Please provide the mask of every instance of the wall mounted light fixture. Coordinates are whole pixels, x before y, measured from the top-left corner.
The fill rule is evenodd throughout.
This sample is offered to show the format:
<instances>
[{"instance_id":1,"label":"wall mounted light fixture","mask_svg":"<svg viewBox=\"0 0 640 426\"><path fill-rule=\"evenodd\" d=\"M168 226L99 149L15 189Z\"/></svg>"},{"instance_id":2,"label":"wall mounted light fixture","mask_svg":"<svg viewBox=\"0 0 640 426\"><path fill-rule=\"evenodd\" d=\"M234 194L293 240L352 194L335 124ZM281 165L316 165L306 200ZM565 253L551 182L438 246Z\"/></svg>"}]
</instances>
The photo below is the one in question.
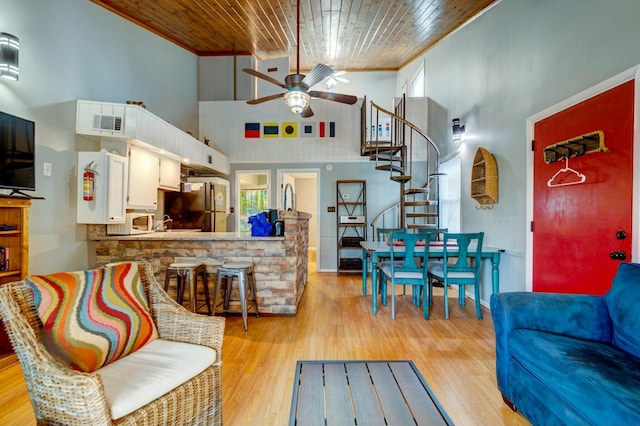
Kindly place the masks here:
<instances>
[{"instance_id":1,"label":"wall mounted light fixture","mask_svg":"<svg viewBox=\"0 0 640 426\"><path fill-rule=\"evenodd\" d=\"M19 77L19 41L18 37L2 32L0 35L0 78L17 81Z\"/></svg>"},{"instance_id":2,"label":"wall mounted light fixture","mask_svg":"<svg viewBox=\"0 0 640 426\"><path fill-rule=\"evenodd\" d=\"M452 141L455 142L459 142L463 140L465 132L465 126L460 124L460 119L455 117L452 121Z\"/></svg>"}]
</instances>

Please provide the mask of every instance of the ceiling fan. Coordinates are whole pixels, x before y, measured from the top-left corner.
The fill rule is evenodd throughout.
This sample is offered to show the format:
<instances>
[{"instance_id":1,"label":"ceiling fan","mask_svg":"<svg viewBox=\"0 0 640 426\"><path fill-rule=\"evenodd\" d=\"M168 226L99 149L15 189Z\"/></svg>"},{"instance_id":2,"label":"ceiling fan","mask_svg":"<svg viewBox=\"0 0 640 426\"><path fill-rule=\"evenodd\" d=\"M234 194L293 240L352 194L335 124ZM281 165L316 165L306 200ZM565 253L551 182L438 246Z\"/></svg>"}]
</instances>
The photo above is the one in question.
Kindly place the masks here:
<instances>
[{"instance_id":1,"label":"ceiling fan","mask_svg":"<svg viewBox=\"0 0 640 426\"><path fill-rule=\"evenodd\" d=\"M297 41L296 73L287 75L283 83L269 76L252 69L244 68L243 71L256 77L274 84L287 90L287 92L263 97L247 101L248 104L256 104L284 97L285 101L293 113L299 114L305 118L310 117L314 115L310 105L310 98L313 97L348 104L354 104L358 101L356 96L320 91L315 91L309 90L311 87L334 74L334 70L329 66L322 64L317 64L308 75L300 74L299 70L300 56L300 2L297 0Z\"/></svg>"},{"instance_id":2,"label":"ceiling fan","mask_svg":"<svg viewBox=\"0 0 640 426\"><path fill-rule=\"evenodd\" d=\"M346 71L337 71L335 69L331 76L327 79L326 84L327 88L330 89L334 86L336 85L340 82L345 84L350 82L350 81L342 76L346 74Z\"/></svg>"}]
</instances>

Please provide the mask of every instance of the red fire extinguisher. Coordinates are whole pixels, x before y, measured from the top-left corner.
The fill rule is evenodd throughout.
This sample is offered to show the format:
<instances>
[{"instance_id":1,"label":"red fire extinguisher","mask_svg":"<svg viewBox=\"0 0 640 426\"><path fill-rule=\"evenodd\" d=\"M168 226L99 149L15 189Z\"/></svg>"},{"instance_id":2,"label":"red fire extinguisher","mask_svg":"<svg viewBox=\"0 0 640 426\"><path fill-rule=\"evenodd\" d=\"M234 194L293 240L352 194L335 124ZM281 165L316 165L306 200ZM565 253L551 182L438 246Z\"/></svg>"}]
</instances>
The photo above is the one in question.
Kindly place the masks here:
<instances>
[{"instance_id":1,"label":"red fire extinguisher","mask_svg":"<svg viewBox=\"0 0 640 426\"><path fill-rule=\"evenodd\" d=\"M92 162L85 168L83 176L83 200L88 201L92 201L94 198L94 184L95 172L89 168L94 163Z\"/></svg>"}]
</instances>

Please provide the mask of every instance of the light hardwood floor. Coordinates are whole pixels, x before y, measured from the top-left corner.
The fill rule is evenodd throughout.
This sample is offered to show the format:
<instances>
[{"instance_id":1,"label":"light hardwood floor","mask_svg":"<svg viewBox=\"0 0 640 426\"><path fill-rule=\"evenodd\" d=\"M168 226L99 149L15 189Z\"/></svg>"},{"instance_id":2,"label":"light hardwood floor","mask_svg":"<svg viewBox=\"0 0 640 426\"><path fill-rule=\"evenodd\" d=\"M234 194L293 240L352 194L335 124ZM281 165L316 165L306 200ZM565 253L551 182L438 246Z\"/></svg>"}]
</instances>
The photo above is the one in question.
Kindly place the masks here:
<instances>
[{"instance_id":1,"label":"light hardwood floor","mask_svg":"<svg viewBox=\"0 0 640 426\"><path fill-rule=\"evenodd\" d=\"M399 287L396 299L396 320L390 319L390 305L381 308L376 316L371 315L371 294L362 297L360 275L337 275L333 273L314 273L315 265L311 263L308 283L296 317L249 317L249 330L245 333L240 316L227 316L223 353L223 421L225 425L241 426L288 425L296 360L377 360L390 359L413 360L442 405L456 425L530 425L528 421L505 406L496 387L494 332L490 312L483 308L484 320L477 320L473 300L468 300L465 308L458 307L456 291L450 291L450 320L444 320L442 292L437 292L428 322L422 318L422 309L412 305L410 294L403 296ZM19 366L11 359L0 360L0 425L32 425L35 421Z\"/></svg>"}]
</instances>

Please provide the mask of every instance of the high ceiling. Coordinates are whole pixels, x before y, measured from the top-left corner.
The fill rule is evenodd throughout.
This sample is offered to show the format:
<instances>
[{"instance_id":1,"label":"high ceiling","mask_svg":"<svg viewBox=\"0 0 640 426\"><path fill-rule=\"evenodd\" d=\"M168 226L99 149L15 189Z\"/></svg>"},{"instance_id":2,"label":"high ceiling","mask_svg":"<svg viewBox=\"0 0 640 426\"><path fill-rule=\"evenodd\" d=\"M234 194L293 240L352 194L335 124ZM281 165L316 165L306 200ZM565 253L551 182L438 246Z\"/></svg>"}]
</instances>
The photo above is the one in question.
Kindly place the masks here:
<instances>
[{"instance_id":1,"label":"high ceiling","mask_svg":"<svg viewBox=\"0 0 640 426\"><path fill-rule=\"evenodd\" d=\"M318 63L324 63L341 70L397 70L406 64L497 0L300 0L300 70L308 70ZM291 69L296 69L297 0L90 0L95 3L155 33L200 56L215 55L250 54L261 60L290 56Z\"/></svg>"}]
</instances>

